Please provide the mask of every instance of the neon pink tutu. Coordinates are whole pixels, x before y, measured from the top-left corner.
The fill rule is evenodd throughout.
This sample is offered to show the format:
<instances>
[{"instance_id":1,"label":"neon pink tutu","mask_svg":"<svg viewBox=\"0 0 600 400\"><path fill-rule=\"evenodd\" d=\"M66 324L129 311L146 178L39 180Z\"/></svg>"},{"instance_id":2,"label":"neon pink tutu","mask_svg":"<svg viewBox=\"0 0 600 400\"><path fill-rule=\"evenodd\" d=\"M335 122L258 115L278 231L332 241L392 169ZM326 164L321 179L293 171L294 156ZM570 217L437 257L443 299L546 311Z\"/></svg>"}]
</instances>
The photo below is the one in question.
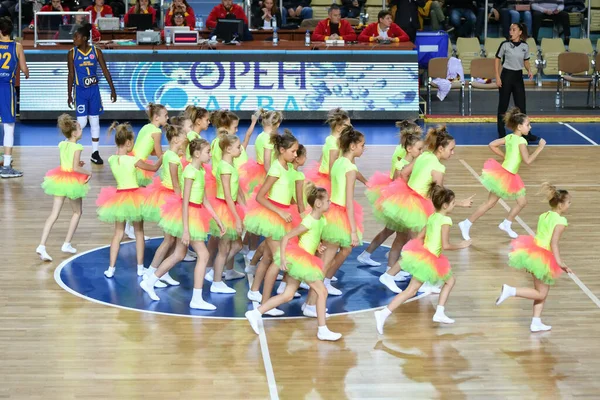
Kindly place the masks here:
<instances>
[{"instance_id":1,"label":"neon pink tutu","mask_svg":"<svg viewBox=\"0 0 600 400\"><path fill-rule=\"evenodd\" d=\"M522 180L518 174L514 174L503 168L502 165L493 159L488 159L485 163L482 171L481 180L482 184L491 192L503 199L514 199L525 196L526 190Z\"/></svg>"},{"instance_id":2,"label":"neon pink tutu","mask_svg":"<svg viewBox=\"0 0 600 400\"><path fill-rule=\"evenodd\" d=\"M513 249L509 254L509 265L516 269L524 269L532 274L541 281L549 285L553 285L555 281L563 272L556 260L552 251L546 249L538 245L533 236L522 235L515 239L511 243Z\"/></svg>"},{"instance_id":3,"label":"neon pink tutu","mask_svg":"<svg viewBox=\"0 0 600 400\"><path fill-rule=\"evenodd\" d=\"M305 179L314 183L316 187L321 187L326 189L328 193L331 193L331 178L329 174L325 174L318 171L321 164L313 162L308 167L304 169L305 173Z\"/></svg>"}]
</instances>

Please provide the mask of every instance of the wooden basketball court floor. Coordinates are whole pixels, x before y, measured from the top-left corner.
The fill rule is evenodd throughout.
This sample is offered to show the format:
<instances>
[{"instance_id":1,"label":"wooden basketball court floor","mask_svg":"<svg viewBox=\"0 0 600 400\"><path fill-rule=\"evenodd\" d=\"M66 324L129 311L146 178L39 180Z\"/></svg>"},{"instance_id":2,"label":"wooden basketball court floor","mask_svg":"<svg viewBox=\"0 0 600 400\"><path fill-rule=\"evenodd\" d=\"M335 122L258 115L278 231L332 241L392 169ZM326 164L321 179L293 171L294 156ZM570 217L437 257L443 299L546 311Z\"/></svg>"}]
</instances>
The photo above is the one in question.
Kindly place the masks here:
<instances>
[{"instance_id":1,"label":"wooden basketball court floor","mask_svg":"<svg viewBox=\"0 0 600 400\"><path fill-rule=\"evenodd\" d=\"M17 148L15 163L25 171L25 178L0 181L3 261L0 274L0 398L31 399L193 399L345 399L434 399L509 399L599 398L600 388L600 304L594 294L600 295L599 258L600 224L600 168L598 146L547 147L532 166L522 165L521 175L527 186L529 203L514 226L519 235L536 228L537 216L548 209L538 191L540 183L548 180L572 192L574 201L567 217L570 224L561 243L561 255L582 282L581 287L564 274L550 292L542 321L553 326L551 332L530 334L531 301L511 298L498 308L494 304L502 283L531 286L530 275L506 267L509 238L496 228L507 212L499 204L472 228L473 245L468 249L447 253L458 281L447 304L447 312L457 323L444 327L431 322L437 297L433 295L401 306L388 320L384 336L377 334L372 310L329 318L328 327L345 335L335 344L317 341L315 319L264 320L265 335L255 336L246 320L199 319L150 314L104 306L71 295L58 286L53 277L56 266L68 257L58 252L68 225L70 209L66 206L47 243L55 262L42 263L35 253L44 220L49 214L52 202L39 188L44 173L57 164L57 147ZM454 157L447 162L446 184L461 198L475 194L475 206L488 197L474 174L491 155L486 147L457 147ZM96 220L94 202L101 186L114 184L109 168L94 166L93 186L84 204L84 214L73 244L81 252L109 244L113 228ZM367 177L377 170L387 170L394 146L367 146L367 152L356 162ZM365 208L365 240L370 240L381 227L374 221L360 183L356 191L358 200ZM456 224L473 210L456 209L453 215L452 241L461 240ZM310 159L316 159L320 146L309 146ZM148 227L150 237L161 234L156 227Z\"/></svg>"}]
</instances>

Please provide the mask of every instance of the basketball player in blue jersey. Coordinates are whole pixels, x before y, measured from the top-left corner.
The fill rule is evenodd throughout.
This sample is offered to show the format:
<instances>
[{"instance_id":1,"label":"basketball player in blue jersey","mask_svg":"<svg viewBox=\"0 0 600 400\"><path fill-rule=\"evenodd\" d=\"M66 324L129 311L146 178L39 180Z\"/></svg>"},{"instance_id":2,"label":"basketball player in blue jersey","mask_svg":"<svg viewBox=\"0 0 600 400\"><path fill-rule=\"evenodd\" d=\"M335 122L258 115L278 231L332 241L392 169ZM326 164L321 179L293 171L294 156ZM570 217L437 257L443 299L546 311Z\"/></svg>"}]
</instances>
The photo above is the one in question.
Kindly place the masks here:
<instances>
[{"instance_id":1,"label":"basketball player in blue jersey","mask_svg":"<svg viewBox=\"0 0 600 400\"><path fill-rule=\"evenodd\" d=\"M110 73L107 68L101 50L89 44L92 26L87 22L74 33L73 40L74 48L69 51L68 56L68 104L70 108L75 104L77 120L83 130L89 118L92 140L92 151L91 161L95 164L104 164L99 154L99 141L100 133L99 116L104 112L98 84L97 67L100 66L111 90L111 99L113 103L117 101L117 97Z\"/></svg>"},{"instance_id":2,"label":"basketball player in blue jersey","mask_svg":"<svg viewBox=\"0 0 600 400\"><path fill-rule=\"evenodd\" d=\"M29 76L29 71L26 63L23 49L20 43L17 43L11 40L11 36L13 29L13 25L11 21L7 16L0 19L0 117L4 132L4 163L0 170L0 177L7 178L21 177L23 173L12 168L12 149L14 142L14 135L16 115L16 105L15 86L18 66L28 80Z\"/></svg>"}]
</instances>

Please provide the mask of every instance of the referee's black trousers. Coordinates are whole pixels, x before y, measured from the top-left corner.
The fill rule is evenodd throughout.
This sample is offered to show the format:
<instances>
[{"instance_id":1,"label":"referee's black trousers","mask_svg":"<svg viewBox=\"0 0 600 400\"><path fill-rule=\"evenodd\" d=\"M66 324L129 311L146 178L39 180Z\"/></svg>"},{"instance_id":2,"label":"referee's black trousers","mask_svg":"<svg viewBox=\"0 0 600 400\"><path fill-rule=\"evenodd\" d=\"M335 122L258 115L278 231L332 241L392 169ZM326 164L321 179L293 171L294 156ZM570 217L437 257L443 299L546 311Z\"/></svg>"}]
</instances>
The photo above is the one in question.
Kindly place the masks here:
<instances>
[{"instance_id":1,"label":"referee's black trousers","mask_svg":"<svg viewBox=\"0 0 600 400\"><path fill-rule=\"evenodd\" d=\"M522 70L515 71L507 69L503 69L500 77L503 85L499 88L499 99L497 115L497 128L499 137L504 137L506 134L505 125L503 119L509 105L511 94L512 94L515 106L519 108L522 113L526 113L526 103L524 83Z\"/></svg>"}]
</instances>

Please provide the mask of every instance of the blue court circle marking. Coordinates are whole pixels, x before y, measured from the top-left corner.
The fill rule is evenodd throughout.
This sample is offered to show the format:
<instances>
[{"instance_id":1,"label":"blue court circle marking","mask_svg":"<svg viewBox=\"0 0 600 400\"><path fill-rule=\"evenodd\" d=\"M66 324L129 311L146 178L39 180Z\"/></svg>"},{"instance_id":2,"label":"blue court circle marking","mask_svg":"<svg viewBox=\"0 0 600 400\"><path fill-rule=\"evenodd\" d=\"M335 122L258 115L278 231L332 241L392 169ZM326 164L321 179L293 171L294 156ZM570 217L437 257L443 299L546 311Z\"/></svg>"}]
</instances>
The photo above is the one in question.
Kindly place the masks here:
<instances>
[{"instance_id":1,"label":"blue court circle marking","mask_svg":"<svg viewBox=\"0 0 600 400\"><path fill-rule=\"evenodd\" d=\"M245 312L252 308L252 303L247 299L248 279L246 278L225 282L232 287L238 292L234 294L210 294L210 282L205 281L203 287L203 298L218 307L215 311L194 310L189 308L193 285L193 274L195 262L181 262L170 271L173 278L180 281L181 285L156 290L161 301L152 301L139 286L141 279L136 272L135 241L121 243L115 276L111 280L102 275L108 265L109 245L93 249L74 256L62 262L55 270L54 277L59 286L71 294L92 302L122 309L154 314L194 318L223 319L244 319ZM347 260L337 273L338 281L333 285L343 291L343 296L329 296L327 302L328 312L332 317L376 310L388 304L395 295L381 284L378 279L385 270L386 261L385 254L389 248L383 245L374 252L373 259L382 263L379 267L360 266L355 258L366 248L367 243L354 249ZM301 297L279 307L286 312L285 316L272 319L292 319L305 318L300 309L306 298L307 291L300 290ZM155 250L162 241L162 236L146 240L145 265L149 265ZM243 270L244 266L243 260L239 254L236 263L236 270ZM420 293L408 301L415 301L427 295ZM405 289L409 282L397 282L400 288Z\"/></svg>"}]
</instances>

